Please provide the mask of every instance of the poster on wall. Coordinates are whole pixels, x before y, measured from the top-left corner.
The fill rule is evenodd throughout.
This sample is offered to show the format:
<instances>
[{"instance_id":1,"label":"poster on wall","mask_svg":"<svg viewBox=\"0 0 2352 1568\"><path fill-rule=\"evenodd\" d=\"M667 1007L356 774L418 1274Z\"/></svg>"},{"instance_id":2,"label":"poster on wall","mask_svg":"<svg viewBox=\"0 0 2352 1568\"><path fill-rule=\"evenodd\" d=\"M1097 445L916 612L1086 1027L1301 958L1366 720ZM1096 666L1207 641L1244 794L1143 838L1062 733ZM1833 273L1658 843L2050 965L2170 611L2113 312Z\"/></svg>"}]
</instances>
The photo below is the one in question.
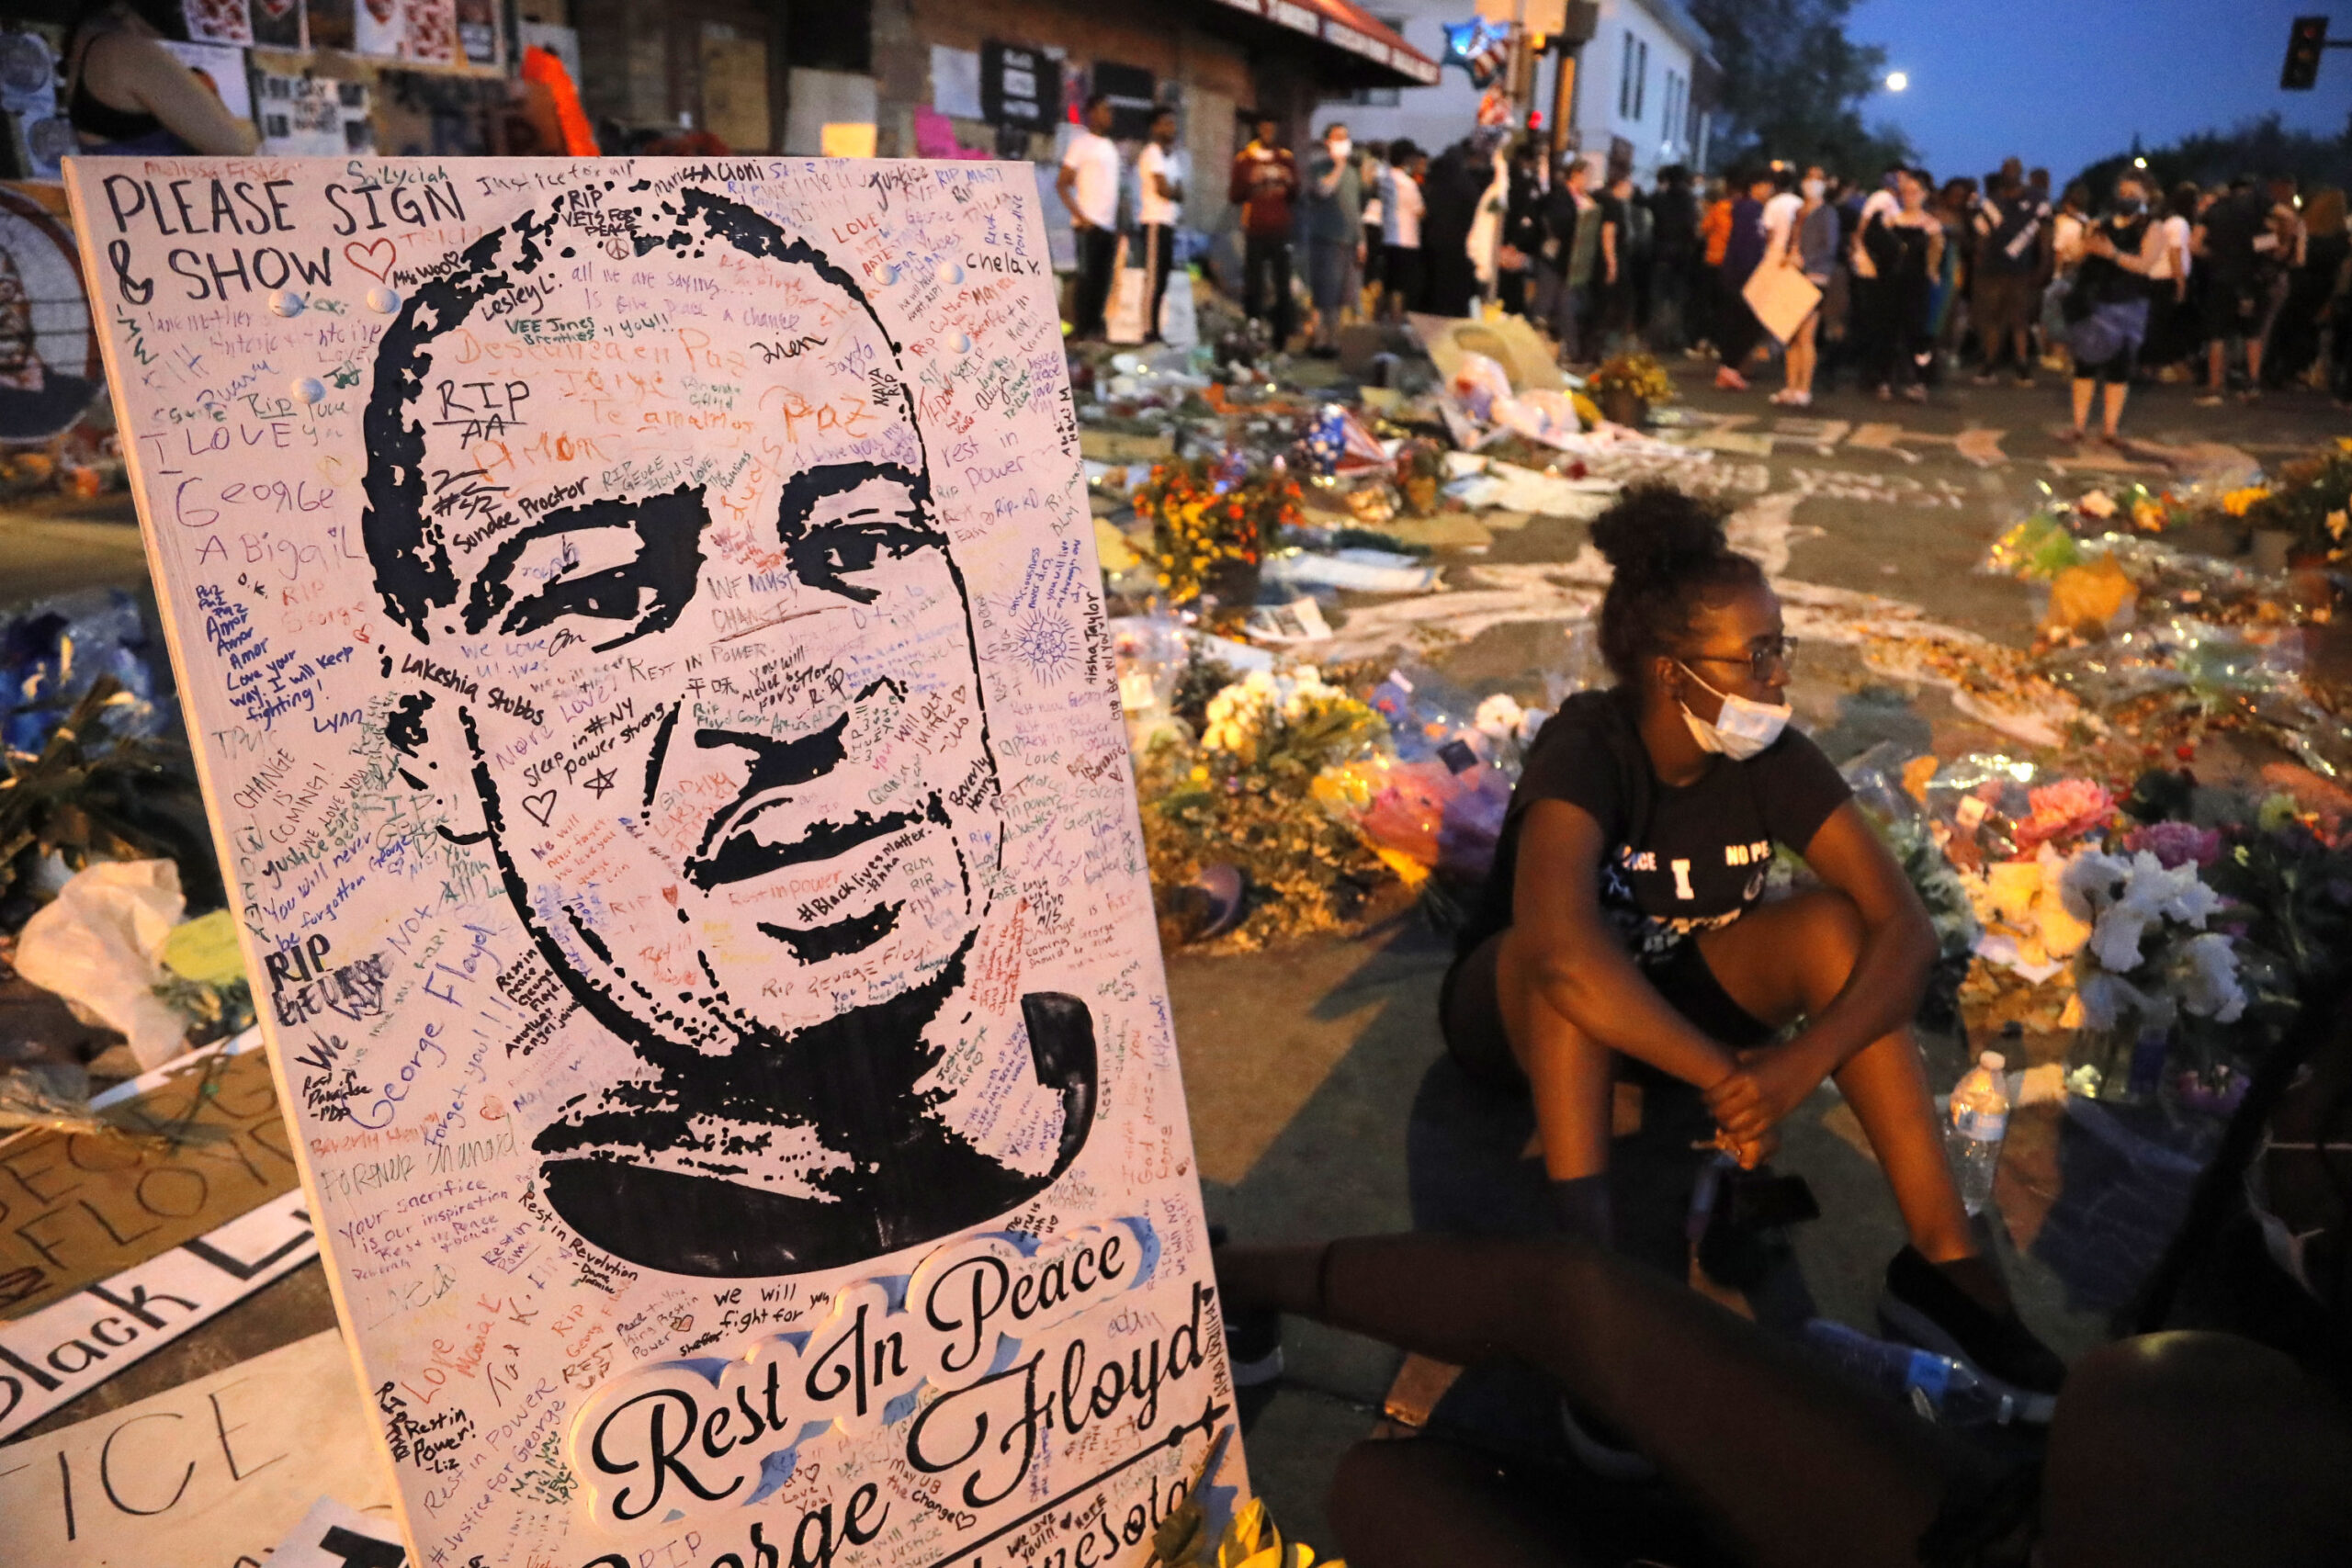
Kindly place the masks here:
<instances>
[{"instance_id":1,"label":"poster on wall","mask_svg":"<svg viewBox=\"0 0 2352 1568\"><path fill-rule=\"evenodd\" d=\"M240 213L237 230L191 237L142 180L84 161L71 186L162 608L317 1231L418 1562L527 1561L571 1567L1147 1562L1152 1525L1197 1492L1217 1517L1248 1492L1232 1427L1231 1401L1035 179L1028 164L786 160L292 161L176 164L190 207ZM221 311L242 323L222 363Z\"/></svg>"},{"instance_id":2,"label":"poster on wall","mask_svg":"<svg viewBox=\"0 0 2352 1568\"><path fill-rule=\"evenodd\" d=\"M457 59L458 22L455 0L356 0L353 13L355 51L364 55L426 64L450 64Z\"/></svg>"},{"instance_id":3,"label":"poster on wall","mask_svg":"<svg viewBox=\"0 0 2352 1568\"><path fill-rule=\"evenodd\" d=\"M181 11L188 40L196 43L244 47L254 44L254 36L247 0L181 0Z\"/></svg>"}]
</instances>

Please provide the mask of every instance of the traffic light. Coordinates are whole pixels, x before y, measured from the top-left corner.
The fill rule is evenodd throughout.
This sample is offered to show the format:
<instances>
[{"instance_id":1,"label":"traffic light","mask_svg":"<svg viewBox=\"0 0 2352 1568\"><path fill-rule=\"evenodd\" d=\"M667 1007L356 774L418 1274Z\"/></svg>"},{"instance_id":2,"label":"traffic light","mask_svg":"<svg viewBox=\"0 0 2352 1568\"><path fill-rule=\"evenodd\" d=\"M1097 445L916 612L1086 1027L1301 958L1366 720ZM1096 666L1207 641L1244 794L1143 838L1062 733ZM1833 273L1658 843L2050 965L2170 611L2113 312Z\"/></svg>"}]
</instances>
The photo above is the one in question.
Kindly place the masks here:
<instances>
[{"instance_id":1,"label":"traffic light","mask_svg":"<svg viewBox=\"0 0 2352 1568\"><path fill-rule=\"evenodd\" d=\"M2324 16L2298 17L2292 22L2290 43L2280 81L2281 88L2290 90L2310 90L2314 88L2322 53L2327 46L2328 18Z\"/></svg>"}]
</instances>

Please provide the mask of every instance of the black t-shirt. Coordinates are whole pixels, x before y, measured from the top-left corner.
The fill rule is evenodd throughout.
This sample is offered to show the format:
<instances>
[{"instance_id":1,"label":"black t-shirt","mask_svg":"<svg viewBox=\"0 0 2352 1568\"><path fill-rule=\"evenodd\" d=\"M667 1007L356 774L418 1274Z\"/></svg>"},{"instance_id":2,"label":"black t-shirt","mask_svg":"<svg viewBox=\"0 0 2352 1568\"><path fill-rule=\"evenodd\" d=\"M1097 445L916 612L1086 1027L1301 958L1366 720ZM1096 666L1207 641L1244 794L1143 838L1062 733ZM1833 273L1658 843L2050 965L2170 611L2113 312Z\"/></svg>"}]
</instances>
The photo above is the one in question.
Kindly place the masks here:
<instances>
[{"instance_id":1,"label":"black t-shirt","mask_svg":"<svg viewBox=\"0 0 2352 1568\"><path fill-rule=\"evenodd\" d=\"M2037 202L2028 194L2022 193L2013 197L1989 198L1979 204L1978 223L1984 241L1978 260L1984 272L2011 276L2034 272L2040 264L2039 243L2041 229L2052 217L2046 204Z\"/></svg>"},{"instance_id":2,"label":"black t-shirt","mask_svg":"<svg viewBox=\"0 0 2352 1568\"><path fill-rule=\"evenodd\" d=\"M1511 923L1519 838L1525 813L1535 800L1560 799L1582 807L1601 826L1609 846L1601 870L1601 912L1638 960L1661 959L1690 933L1728 924L1761 897L1775 842L1803 852L1829 816L1851 795L1848 784L1811 739L1792 728L1763 752L1742 762L1716 755L1697 783L1669 788L1656 779L1625 697L1612 691L1575 696L1538 731L1512 798L1483 897L1459 937L1464 953Z\"/></svg>"},{"instance_id":3,"label":"black t-shirt","mask_svg":"<svg viewBox=\"0 0 2352 1568\"><path fill-rule=\"evenodd\" d=\"M2254 242L2267 225L2268 204L2256 193L2246 191L2225 196L2210 206L2201 222L2206 230L2207 254L2200 262L2215 278L2235 284L2254 276L2260 257Z\"/></svg>"}]
</instances>

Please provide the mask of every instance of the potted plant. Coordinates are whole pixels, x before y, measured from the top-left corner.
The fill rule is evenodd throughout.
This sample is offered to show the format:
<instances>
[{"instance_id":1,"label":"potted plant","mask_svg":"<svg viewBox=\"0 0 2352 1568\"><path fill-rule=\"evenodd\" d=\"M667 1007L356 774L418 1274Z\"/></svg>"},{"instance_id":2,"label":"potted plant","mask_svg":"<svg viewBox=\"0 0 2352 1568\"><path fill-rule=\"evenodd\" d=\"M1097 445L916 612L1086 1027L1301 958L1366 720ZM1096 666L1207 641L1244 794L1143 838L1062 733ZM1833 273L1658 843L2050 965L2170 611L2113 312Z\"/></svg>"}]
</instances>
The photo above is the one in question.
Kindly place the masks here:
<instances>
[{"instance_id":1,"label":"potted plant","mask_svg":"<svg viewBox=\"0 0 2352 1568\"><path fill-rule=\"evenodd\" d=\"M1657 361L1647 354L1621 354L1602 363L1588 382L1604 417L1613 423L1637 429L1646 424L1651 407L1674 400L1674 384Z\"/></svg>"}]
</instances>

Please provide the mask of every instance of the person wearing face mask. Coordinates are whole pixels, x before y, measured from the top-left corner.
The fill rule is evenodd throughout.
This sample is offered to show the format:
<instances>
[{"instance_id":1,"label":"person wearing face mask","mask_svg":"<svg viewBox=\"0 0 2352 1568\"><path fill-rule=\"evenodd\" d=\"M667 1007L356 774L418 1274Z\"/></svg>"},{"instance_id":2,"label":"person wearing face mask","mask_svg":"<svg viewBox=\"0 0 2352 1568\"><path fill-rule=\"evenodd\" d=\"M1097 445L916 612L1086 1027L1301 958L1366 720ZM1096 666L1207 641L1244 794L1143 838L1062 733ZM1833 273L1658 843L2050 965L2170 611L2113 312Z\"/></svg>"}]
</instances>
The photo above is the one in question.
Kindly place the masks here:
<instances>
[{"instance_id":1,"label":"person wearing face mask","mask_svg":"<svg viewBox=\"0 0 2352 1568\"><path fill-rule=\"evenodd\" d=\"M1887 1270L1888 1309L2007 1384L2043 1393L2055 1388L2064 1368L2019 1321L1997 1267L1980 1251L1948 1167L1923 1065L1909 1028L1936 954L1936 938L1917 896L1819 748L1789 723L1790 639L1778 601L1757 562L1726 547L1723 509L1662 485L1635 487L1592 525L1592 539L1615 570L1600 613L1600 643L1618 684L1571 698L1533 739L1499 835L1494 869L1464 927L1441 995L1442 1030L1452 1055L1476 1079L1530 1092L1562 1226L1607 1247L1614 1231L1609 1181L1612 1080L1621 1069L1682 1079L1702 1090L1724 1149L1751 1168L1770 1154L1779 1122L1831 1077L1870 1136L1910 1236ZM1762 901L1776 844L1799 852L1825 886L1790 898ZM1805 1024L1785 1042L1775 1036L1800 1016Z\"/></svg>"},{"instance_id":2,"label":"person wearing face mask","mask_svg":"<svg viewBox=\"0 0 2352 1568\"><path fill-rule=\"evenodd\" d=\"M1364 197L1362 171L1346 125L1336 122L1329 126L1310 159L1304 195L1303 227L1306 245L1309 287L1315 312L1309 353L1317 357L1336 357L1339 320L1351 274L1362 262L1364 247L1362 215Z\"/></svg>"},{"instance_id":3,"label":"person wearing face mask","mask_svg":"<svg viewBox=\"0 0 2352 1568\"><path fill-rule=\"evenodd\" d=\"M2103 382L2102 436L2114 445L2148 322L2151 281L2164 267L2165 241L2162 227L2149 218L2144 182L2129 172L2118 180L2109 213L2088 227L2082 242L2084 255L2069 301L2068 347L2074 367L2072 388L2073 423L2066 438L2078 443L2087 439L2086 422Z\"/></svg>"}]
</instances>

